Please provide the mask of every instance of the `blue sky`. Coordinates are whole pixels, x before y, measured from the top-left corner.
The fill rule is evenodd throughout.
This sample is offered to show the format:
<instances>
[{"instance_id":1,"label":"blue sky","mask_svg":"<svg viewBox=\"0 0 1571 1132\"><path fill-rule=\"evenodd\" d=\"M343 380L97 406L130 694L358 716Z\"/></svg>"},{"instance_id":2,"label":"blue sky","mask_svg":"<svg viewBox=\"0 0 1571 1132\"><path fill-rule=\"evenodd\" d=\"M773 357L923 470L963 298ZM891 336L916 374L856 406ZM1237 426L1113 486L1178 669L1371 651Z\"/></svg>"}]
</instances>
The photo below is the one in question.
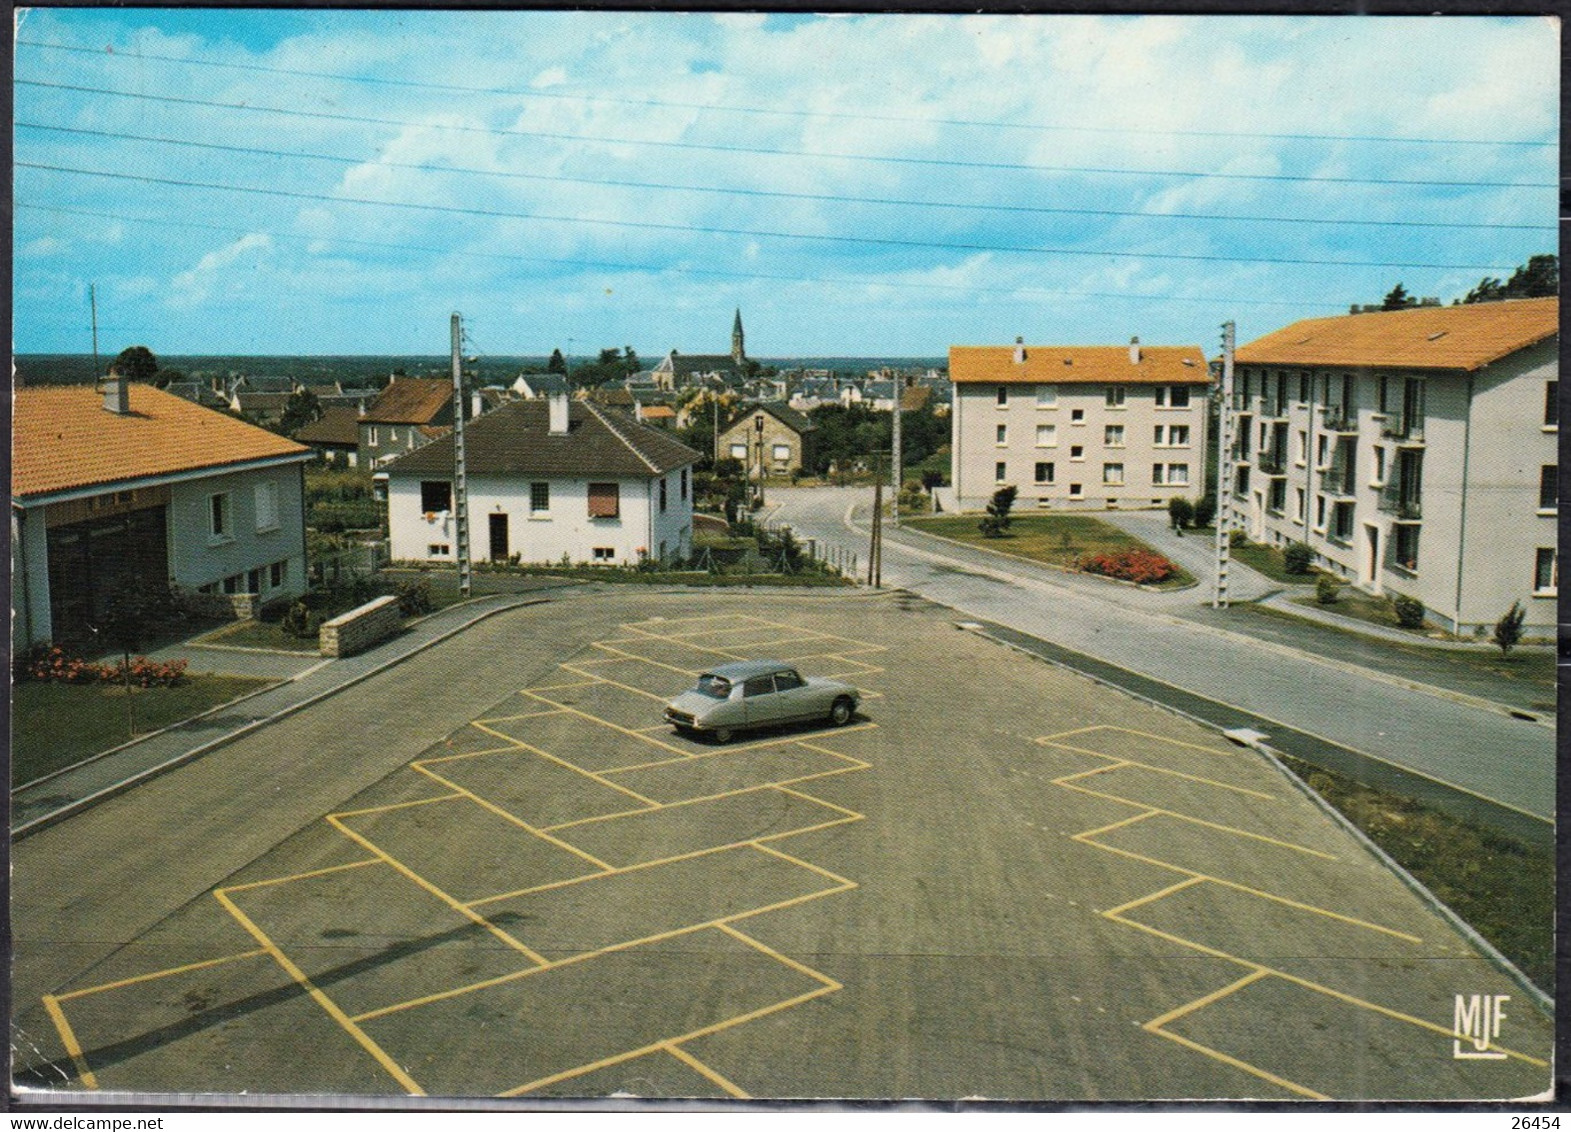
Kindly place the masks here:
<instances>
[{"instance_id":1,"label":"blue sky","mask_svg":"<svg viewBox=\"0 0 1571 1132\"><path fill-rule=\"evenodd\" d=\"M1243 342L1290 322L1378 300L1395 284L1447 301L1555 246L1559 27L1548 19L860 15L839 17L635 13L36 10L19 13L15 73L14 348L21 353L89 350L88 284L96 285L102 351L143 343L156 353L445 353L450 312L462 311L476 350L497 355L633 345L643 356L726 351L733 309L742 308L751 355L943 354L952 343L1162 343L1214 346L1221 321L1235 319Z\"/></svg>"}]
</instances>

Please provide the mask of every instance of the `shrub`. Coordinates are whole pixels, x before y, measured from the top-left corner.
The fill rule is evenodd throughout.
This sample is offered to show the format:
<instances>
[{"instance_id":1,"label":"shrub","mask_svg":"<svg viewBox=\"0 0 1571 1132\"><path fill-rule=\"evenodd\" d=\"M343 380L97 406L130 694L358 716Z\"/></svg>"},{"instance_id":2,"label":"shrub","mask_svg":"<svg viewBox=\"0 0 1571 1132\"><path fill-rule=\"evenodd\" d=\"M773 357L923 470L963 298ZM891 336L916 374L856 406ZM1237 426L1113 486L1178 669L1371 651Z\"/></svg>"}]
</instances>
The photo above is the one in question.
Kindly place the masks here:
<instances>
[{"instance_id":1,"label":"shrub","mask_svg":"<svg viewBox=\"0 0 1571 1132\"><path fill-rule=\"evenodd\" d=\"M1193 508L1193 522L1194 526L1203 528L1211 525L1215 518L1217 507L1215 496L1206 495L1195 501Z\"/></svg>"},{"instance_id":2,"label":"shrub","mask_svg":"<svg viewBox=\"0 0 1571 1132\"><path fill-rule=\"evenodd\" d=\"M311 610L303 600L291 605L282 620L281 625L285 631L298 638L306 638L314 636L319 632L321 617Z\"/></svg>"},{"instance_id":3,"label":"shrub","mask_svg":"<svg viewBox=\"0 0 1571 1132\"><path fill-rule=\"evenodd\" d=\"M1501 650L1503 655L1508 655L1511 649L1520 642L1525 618L1525 611L1521 606L1519 601L1514 601L1512 606L1497 622L1494 628L1493 641Z\"/></svg>"},{"instance_id":4,"label":"shrub","mask_svg":"<svg viewBox=\"0 0 1571 1132\"><path fill-rule=\"evenodd\" d=\"M184 682L184 674L188 661L181 659L165 662L152 661L146 657L139 656L132 659L129 666L130 682L144 688L157 686L172 687ZM127 667L123 662L110 668L106 666L101 679L123 684L126 680Z\"/></svg>"},{"instance_id":5,"label":"shrub","mask_svg":"<svg viewBox=\"0 0 1571 1132\"><path fill-rule=\"evenodd\" d=\"M1187 498L1175 497L1168 500L1168 513L1174 530L1181 530L1193 521L1194 509L1192 504Z\"/></svg>"},{"instance_id":6,"label":"shrub","mask_svg":"<svg viewBox=\"0 0 1571 1132\"><path fill-rule=\"evenodd\" d=\"M1309 573L1314 551L1308 544L1298 541L1289 544L1283 551L1285 569L1288 573L1301 575Z\"/></svg>"},{"instance_id":7,"label":"shrub","mask_svg":"<svg viewBox=\"0 0 1571 1132\"><path fill-rule=\"evenodd\" d=\"M1083 572L1130 581L1139 584L1153 584L1168 580L1176 574L1177 568L1171 561L1156 552L1145 550L1127 550L1082 556L1076 565Z\"/></svg>"},{"instance_id":8,"label":"shrub","mask_svg":"<svg viewBox=\"0 0 1571 1132\"><path fill-rule=\"evenodd\" d=\"M1011 524L1010 513L1019 489L1011 484L996 491L986 509L987 515L980 521L979 528L984 537L992 538L1001 537Z\"/></svg>"},{"instance_id":9,"label":"shrub","mask_svg":"<svg viewBox=\"0 0 1571 1132\"><path fill-rule=\"evenodd\" d=\"M1316 597L1319 604L1329 605L1337 602L1341 585L1334 578L1328 575L1321 575L1316 584Z\"/></svg>"},{"instance_id":10,"label":"shrub","mask_svg":"<svg viewBox=\"0 0 1571 1132\"><path fill-rule=\"evenodd\" d=\"M1413 629L1418 629L1423 627L1425 610L1422 602L1404 595L1396 595L1392 600L1392 605L1399 625L1404 628Z\"/></svg>"},{"instance_id":11,"label":"shrub","mask_svg":"<svg viewBox=\"0 0 1571 1132\"><path fill-rule=\"evenodd\" d=\"M1249 545L1249 540L1244 530L1236 529L1229 532L1229 544L1230 548L1237 548Z\"/></svg>"},{"instance_id":12,"label":"shrub","mask_svg":"<svg viewBox=\"0 0 1571 1132\"><path fill-rule=\"evenodd\" d=\"M27 653L18 675L26 679L74 684L88 684L104 682L125 683L128 667L125 660L112 665L89 662L57 646L40 646ZM183 683L187 661L183 659L164 662L153 661L143 655L129 659L130 681L144 688L159 686L173 686Z\"/></svg>"},{"instance_id":13,"label":"shrub","mask_svg":"<svg viewBox=\"0 0 1571 1132\"><path fill-rule=\"evenodd\" d=\"M397 594L398 607L401 615L405 617L413 617L429 613L434 609L429 580L422 578L400 585Z\"/></svg>"}]
</instances>

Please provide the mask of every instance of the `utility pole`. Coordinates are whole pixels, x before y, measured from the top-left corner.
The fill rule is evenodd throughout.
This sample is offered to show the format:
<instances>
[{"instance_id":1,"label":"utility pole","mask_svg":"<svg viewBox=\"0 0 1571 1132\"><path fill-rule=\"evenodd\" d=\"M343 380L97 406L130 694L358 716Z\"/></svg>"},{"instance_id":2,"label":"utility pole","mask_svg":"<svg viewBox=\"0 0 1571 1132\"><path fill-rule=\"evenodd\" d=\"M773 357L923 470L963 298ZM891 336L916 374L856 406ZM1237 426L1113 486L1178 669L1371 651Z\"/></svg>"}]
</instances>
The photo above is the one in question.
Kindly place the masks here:
<instances>
[{"instance_id":1,"label":"utility pole","mask_svg":"<svg viewBox=\"0 0 1571 1132\"><path fill-rule=\"evenodd\" d=\"M461 342L462 338L461 315L455 312L451 317L451 363L453 386L453 404L454 468L453 499L459 591L461 597L466 598L471 594L471 567L469 541L467 498L467 479L464 437L464 400L462 374Z\"/></svg>"},{"instance_id":2,"label":"utility pole","mask_svg":"<svg viewBox=\"0 0 1571 1132\"><path fill-rule=\"evenodd\" d=\"M90 302L92 333L92 342L95 388L98 384L100 375L99 370L100 365L99 360L98 340L96 316L96 284L90 284Z\"/></svg>"},{"instance_id":3,"label":"utility pole","mask_svg":"<svg viewBox=\"0 0 1571 1132\"><path fill-rule=\"evenodd\" d=\"M1232 409L1235 324L1230 320L1222 325L1222 373L1217 432L1217 491L1215 519L1215 560L1216 578L1212 606L1216 608L1229 608L1228 581L1231 542L1230 538L1233 465L1232 451L1234 422Z\"/></svg>"},{"instance_id":4,"label":"utility pole","mask_svg":"<svg viewBox=\"0 0 1571 1132\"><path fill-rule=\"evenodd\" d=\"M903 485L902 478L902 425L901 402L903 398L902 379L897 373L892 376L893 399L892 416L892 490L891 523L898 529L900 497Z\"/></svg>"},{"instance_id":5,"label":"utility pole","mask_svg":"<svg viewBox=\"0 0 1571 1132\"><path fill-rule=\"evenodd\" d=\"M868 577L868 585L881 589L882 500L883 480L882 454L878 452L876 456L875 485L875 495L871 526Z\"/></svg>"}]
</instances>

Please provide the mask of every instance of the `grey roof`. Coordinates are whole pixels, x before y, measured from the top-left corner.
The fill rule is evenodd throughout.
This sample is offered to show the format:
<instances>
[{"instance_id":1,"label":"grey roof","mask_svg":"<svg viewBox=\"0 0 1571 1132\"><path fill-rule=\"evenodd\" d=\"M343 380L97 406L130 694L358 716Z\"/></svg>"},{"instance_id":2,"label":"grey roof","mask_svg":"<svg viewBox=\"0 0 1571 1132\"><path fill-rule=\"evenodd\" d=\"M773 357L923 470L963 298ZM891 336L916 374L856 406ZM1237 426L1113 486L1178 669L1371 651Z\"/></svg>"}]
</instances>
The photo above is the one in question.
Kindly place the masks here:
<instances>
[{"instance_id":1,"label":"grey roof","mask_svg":"<svg viewBox=\"0 0 1571 1132\"><path fill-rule=\"evenodd\" d=\"M466 468L471 476L654 477L695 462L701 455L673 439L668 432L652 428L588 402L572 402L569 406L569 432L565 435L549 434L549 401L534 399L509 402L465 425ZM449 435L393 461L385 469L391 474L452 476L454 443Z\"/></svg>"},{"instance_id":2,"label":"grey roof","mask_svg":"<svg viewBox=\"0 0 1571 1132\"><path fill-rule=\"evenodd\" d=\"M666 362L670 362L670 372L682 376L715 372L725 374L740 373L740 368L735 360L730 354L716 355L691 354L687 355L674 352L661 362L661 367L665 366Z\"/></svg>"},{"instance_id":3,"label":"grey roof","mask_svg":"<svg viewBox=\"0 0 1571 1132\"><path fill-rule=\"evenodd\" d=\"M721 676L733 682L741 681L756 675L770 674L783 669L795 670L793 666L784 661L761 659L730 663L709 669L706 674Z\"/></svg>"},{"instance_id":4,"label":"grey roof","mask_svg":"<svg viewBox=\"0 0 1571 1132\"><path fill-rule=\"evenodd\" d=\"M534 394L538 396L554 392L559 393L569 393L569 386L566 376L561 374L547 373L528 373L518 375Z\"/></svg>"},{"instance_id":5,"label":"grey roof","mask_svg":"<svg viewBox=\"0 0 1571 1132\"><path fill-rule=\"evenodd\" d=\"M751 402L733 415L722 428L727 431L746 417L760 410L765 411L799 434L815 430L817 425L808 418L782 402Z\"/></svg>"},{"instance_id":6,"label":"grey roof","mask_svg":"<svg viewBox=\"0 0 1571 1132\"><path fill-rule=\"evenodd\" d=\"M280 376L245 375L237 380L236 384L255 393L292 393L296 388L298 383L292 378Z\"/></svg>"}]
</instances>

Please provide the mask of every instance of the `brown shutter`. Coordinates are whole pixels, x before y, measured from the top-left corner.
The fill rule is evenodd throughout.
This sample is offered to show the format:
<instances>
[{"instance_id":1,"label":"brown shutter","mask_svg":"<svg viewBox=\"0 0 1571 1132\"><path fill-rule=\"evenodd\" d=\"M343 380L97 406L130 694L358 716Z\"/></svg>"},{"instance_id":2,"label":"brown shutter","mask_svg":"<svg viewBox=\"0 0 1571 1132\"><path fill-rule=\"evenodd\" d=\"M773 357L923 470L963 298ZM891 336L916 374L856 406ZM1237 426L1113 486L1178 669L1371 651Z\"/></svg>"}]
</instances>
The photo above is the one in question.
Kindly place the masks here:
<instances>
[{"instance_id":1,"label":"brown shutter","mask_svg":"<svg viewBox=\"0 0 1571 1132\"><path fill-rule=\"evenodd\" d=\"M619 485L615 483L589 483L588 488L588 515L592 518L609 517L613 518L619 516Z\"/></svg>"}]
</instances>

